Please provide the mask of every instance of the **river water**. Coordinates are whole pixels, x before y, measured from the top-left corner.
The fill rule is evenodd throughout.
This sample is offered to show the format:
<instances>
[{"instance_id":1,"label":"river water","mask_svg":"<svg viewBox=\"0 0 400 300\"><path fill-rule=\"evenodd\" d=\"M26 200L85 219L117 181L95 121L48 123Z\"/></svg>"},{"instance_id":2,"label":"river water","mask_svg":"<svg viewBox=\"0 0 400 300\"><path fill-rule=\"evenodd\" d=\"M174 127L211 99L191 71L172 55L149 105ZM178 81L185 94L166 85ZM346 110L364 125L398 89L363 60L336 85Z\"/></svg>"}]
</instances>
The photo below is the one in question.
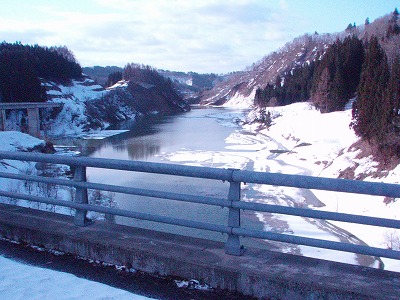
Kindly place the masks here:
<instances>
[{"instance_id":1,"label":"river water","mask_svg":"<svg viewBox=\"0 0 400 300\"><path fill-rule=\"evenodd\" d=\"M270 166L277 165L296 170L296 174L307 174L311 171L295 165L286 166L279 153L287 150L284 146L269 136L244 130L237 121L244 118L245 111L237 109L219 108L202 108L198 107L188 112L172 116L152 116L137 120L119 124L111 129L125 132L102 139L97 136L83 138L61 139L53 142L74 147L85 156L128 160L132 160L225 168L235 168L260 171L269 171ZM223 198L227 197L229 186L227 182L134 172L88 168L87 173L88 181L147 189ZM228 209L213 206L114 193L104 196L112 199L111 203L121 209L223 225L227 225ZM354 242L355 236L323 220L318 222L306 218L282 216L276 214L242 211L241 216L241 226L245 228L270 231L287 234L298 234L303 236L337 241ZM311 191L270 186L266 189L256 184L242 184L242 200L281 205L308 207L319 207L324 205ZM374 259L347 254L338 256L336 252L280 243L274 243L248 238L241 238L242 245L270 249L303 255L366 265L373 265ZM221 241L226 241L227 236L218 233L121 217L116 217L114 221L120 224Z\"/></svg>"},{"instance_id":2,"label":"river water","mask_svg":"<svg viewBox=\"0 0 400 300\"><path fill-rule=\"evenodd\" d=\"M189 164L194 165L212 167L235 167L244 165L242 159L235 156L230 157L229 152L236 153L226 148L226 139L241 128L237 121L243 117L244 111L224 108L194 108L189 112L171 116L151 116L139 120L122 123L110 129L129 131L103 139L67 139L55 141L57 144L74 145L84 156L154 162L186 164L185 158L176 161L170 157L174 154L187 153ZM134 172L88 168L87 173L88 181L157 190L178 192L195 195L203 195L226 199L230 183L214 180L198 179ZM116 203L118 208L141 212L218 224L227 225L228 209L219 207L168 200L121 194L112 194L112 198ZM225 241L227 236L217 233L121 217L116 217L115 221L121 224L192 236ZM253 212L243 212L241 220L243 227L263 230L263 224L256 217ZM245 239L244 244L264 247L265 242L256 242L252 239ZM221 156L220 152L224 153L222 158L215 159L216 155Z\"/></svg>"}]
</instances>

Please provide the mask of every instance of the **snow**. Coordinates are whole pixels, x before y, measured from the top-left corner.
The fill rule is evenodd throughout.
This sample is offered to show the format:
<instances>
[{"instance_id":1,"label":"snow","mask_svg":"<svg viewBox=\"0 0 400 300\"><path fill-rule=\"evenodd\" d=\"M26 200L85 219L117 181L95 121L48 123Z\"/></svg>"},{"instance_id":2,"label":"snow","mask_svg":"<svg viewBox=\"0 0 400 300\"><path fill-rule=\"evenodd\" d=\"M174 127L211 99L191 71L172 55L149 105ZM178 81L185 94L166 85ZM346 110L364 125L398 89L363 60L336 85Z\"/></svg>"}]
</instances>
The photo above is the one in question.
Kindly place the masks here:
<instances>
[{"instance_id":1,"label":"snow","mask_svg":"<svg viewBox=\"0 0 400 300\"><path fill-rule=\"evenodd\" d=\"M0 139L2 142L0 149L0 151L21 151L31 149L38 146L46 144L44 141L34 137L27 134L22 133L18 131L6 131L4 132L0 132Z\"/></svg>"},{"instance_id":2,"label":"snow","mask_svg":"<svg viewBox=\"0 0 400 300\"><path fill-rule=\"evenodd\" d=\"M236 93L222 106L226 107L237 108L247 109L253 105L255 93L255 90L253 90L251 94L249 96L245 97L244 97L238 93Z\"/></svg>"},{"instance_id":3,"label":"snow","mask_svg":"<svg viewBox=\"0 0 400 300\"><path fill-rule=\"evenodd\" d=\"M51 98L50 102L63 103L63 107L60 113L56 117L54 121L47 125L46 132L47 135L58 136L73 136L82 135L85 131L85 125L87 125L86 107L85 102L101 99L112 89L114 88L126 86L127 84L123 82L119 82L114 86L107 90L97 84L90 78L85 77L81 80L72 80L68 85L58 84L51 82L45 82L41 84L46 87L48 96ZM109 124L103 122L106 128Z\"/></svg>"},{"instance_id":4,"label":"snow","mask_svg":"<svg viewBox=\"0 0 400 300\"><path fill-rule=\"evenodd\" d=\"M164 159L181 164L243 169L250 164L255 171L305 175L337 178L340 172L349 167L359 164L355 171L355 176L364 173L371 174L376 170L377 164L371 157L357 158L358 152L350 146L359 139L349 127L351 120L351 110L324 114L320 113L307 103L297 103L290 106L270 108L274 124L269 128L260 129L260 124L244 125L242 129L237 130L226 139L225 151L196 151L184 149L164 155ZM384 218L400 219L400 201L395 201L388 204L384 204L383 197L312 190L310 195L296 188L261 185L247 186L243 193L244 200L284 205L292 205L329 211L365 215L371 215ZM274 215L268 217L262 213L257 213L257 217L265 224L265 229L308 237L340 241L343 234L350 242L353 234L368 245L383 248L391 247L400 249L400 230L346 223L316 221L298 217ZM354 264L358 264L358 257L353 254L302 246L298 246L303 255ZM364 180L391 183L399 183L400 173L400 165L383 178L375 178L369 176ZM386 269L400 272L400 261L382 258ZM234 119L235 109L216 116L219 120L225 120L222 124ZM268 224L272 223L279 224L283 223L288 225L273 228ZM265 196L254 198L249 190ZM337 233L336 225L348 233ZM376 261L369 266L378 267ZM287 253L293 250L287 248Z\"/></svg>"},{"instance_id":5,"label":"snow","mask_svg":"<svg viewBox=\"0 0 400 300\"><path fill-rule=\"evenodd\" d=\"M113 85L107 88L107 90L113 90L119 88L124 88L128 87L129 81L125 80L121 80L119 81Z\"/></svg>"},{"instance_id":6,"label":"snow","mask_svg":"<svg viewBox=\"0 0 400 300\"><path fill-rule=\"evenodd\" d=\"M224 168L246 168L250 163L255 171L264 171L337 178L339 173L349 167L354 166L355 176L363 173L372 174L376 170L377 164L371 157L357 158L359 152L350 146L358 139L349 127L351 119L351 110L326 114L321 114L307 103L298 103L283 107L269 108L273 118L273 125L269 128L260 128L260 124L244 125L232 133L226 140L225 151L195 151L188 149L181 149L175 152L163 154L163 159L188 165L214 166ZM66 274L24 265L0 256L0 292L7 299L16 299L28 296L37 299L59 298L68 295L78 298L85 296L91 299L146 299L128 293ZM319 191L314 190L308 194L296 188L256 185L246 185L243 189L243 200L286 205L296 205L307 208L388 218L400 219L400 201L395 201L385 204L383 197ZM335 241L339 241L345 230L369 245L383 248L392 247L398 250L400 246L400 230L335 222L325 222L296 217L256 213L259 220L265 223L265 229L284 233ZM1 150L10 151L28 150L45 142L19 132L0 132ZM360 263L354 254L300 246L295 249L289 247L280 249L285 252L293 252L308 256L355 264ZM214 116L224 126L235 126L238 117L242 117L243 110L227 109ZM399 183L400 165L381 178L375 178L370 174L365 180L392 183ZM400 272L400 261L387 259L382 259L385 265L385 269ZM21 170L28 167L23 163L13 162L12 169ZM79 110L79 103L71 99L71 109ZM377 261L372 261L370 266L377 267ZM102 136L94 134L91 138L102 138ZM0 163L0 170L8 167ZM103 138L113 133L104 132ZM263 193L262 198L253 195ZM285 224L282 228L275 224ZM0 183L4 187L3 178ZM341 233L334 234L335 230Z\"/></svg>"},{"instance_id":7,"label":"snow","mask_svg":"<svg viewBox=\"0 0 400 300\"><path fill-rule=\"evenodd\" d=\"M100 130L102 131L98 131L86 133L81 134L79 137L83 139L95 139L99 140L103 139L129 131L130 130Z\"/></svg>"},{"instance_id":8,"label":"snow","mask_svg":"<svg viewBox=\"0 0 400 300\"><path fill-rule=\"evenodd\" d=\"M61 299L99 299L143 300L151 298L141 296L103 284L83 279L71 274L56 271L25 264L0 256L0 293L2 299Z\"/></svg>"},{"instance_id":9,"label":"snow","mask_svg":"<svg viewBox=\"0 0 400 300\"><path fill-rule=\"evenodd\" d=\"M70 84L66 86L64 85L56 85L60 90L61 94L65 96L69 96L75 99L79 99L81 101L87 101L100 98L106 92L102 86L95 84L93 80L88 78L84 78L83 80L72 80Z\"/></svg>"}]
</instances>

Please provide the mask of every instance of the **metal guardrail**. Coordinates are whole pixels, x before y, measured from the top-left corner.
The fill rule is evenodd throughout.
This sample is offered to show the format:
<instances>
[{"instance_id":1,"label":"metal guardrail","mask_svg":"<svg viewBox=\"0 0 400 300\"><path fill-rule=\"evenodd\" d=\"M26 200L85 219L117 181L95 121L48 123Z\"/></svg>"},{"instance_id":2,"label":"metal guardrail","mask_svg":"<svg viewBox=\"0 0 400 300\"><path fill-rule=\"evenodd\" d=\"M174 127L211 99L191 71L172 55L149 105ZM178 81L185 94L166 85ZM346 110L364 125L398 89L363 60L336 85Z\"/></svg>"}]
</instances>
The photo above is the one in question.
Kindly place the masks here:
<instances>
[{"instance_id":1,"label":"metal guardrail","mask_svg":"<svg viewBox=\"0 0 400 300\"><path fill-rule=\"evenodd\" d=\"M0 177L19 180L52 184L76 188L76 194L74 202L0 190L0 196L62 206L76 209L74 221L77 226L85 226L89 224L86 214L90 211L182 226L224 233L228 235L225 245L225 253L232 255L241 255L243 251L240 242L240 236L257 238L327 249L336 250L400 260L400 251L388 249L318 239L278 233L248 229L241 227L240 218L241 210L248 210L354 223L391 228L400 229L400 220L373 217L282 206L241 201L241 182L293 187L301 188L384 196L400 198L400 185L396 184L378 183L350 180L325 178L297 175L292 175L246 171L235 169L225 169L134 161L80 157L72 157L35 153L13 152L0 152L0 159L16 160L68 165L75 169L74 180L0 172ZM88 204L88 189L121 193L165 199L227 207L229 212L227 225L221 225L131 211ZM221 198L201 196L96 183L86 181L86 167L132 171L227 181L230 183L229 190L227 198Z\"/></svg>"}]
</instances>

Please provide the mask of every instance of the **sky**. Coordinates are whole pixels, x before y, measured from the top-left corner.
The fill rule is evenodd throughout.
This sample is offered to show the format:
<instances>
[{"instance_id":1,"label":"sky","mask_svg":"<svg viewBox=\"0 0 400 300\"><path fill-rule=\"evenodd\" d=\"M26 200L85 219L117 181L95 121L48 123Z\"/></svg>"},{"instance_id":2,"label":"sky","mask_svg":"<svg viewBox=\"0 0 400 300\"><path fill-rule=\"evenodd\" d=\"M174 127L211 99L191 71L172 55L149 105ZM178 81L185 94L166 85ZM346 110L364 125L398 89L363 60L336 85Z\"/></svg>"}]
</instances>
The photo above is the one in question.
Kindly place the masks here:
<instances>
[{"instance_id":1,"label":"sky","mask_svg":"<svg viewBox=\"0 0 400 300\"><path fill-rule=\"evenodd\" d=\"M279 49L294 38L306 33L332 33L344 30L349 23L364 24L366 18L372 21L393 11L399 4L398 0L273 0L66 0L12 0L0 0L0 40L11 43L19 41L25 44L38 44L42 46L66 46L73 51L81 66L101 66L114 65L122 67L131 62L149 65L160 69L204 73L226 73L244 69L268 54Z\"/></svg>"}]
</instances>

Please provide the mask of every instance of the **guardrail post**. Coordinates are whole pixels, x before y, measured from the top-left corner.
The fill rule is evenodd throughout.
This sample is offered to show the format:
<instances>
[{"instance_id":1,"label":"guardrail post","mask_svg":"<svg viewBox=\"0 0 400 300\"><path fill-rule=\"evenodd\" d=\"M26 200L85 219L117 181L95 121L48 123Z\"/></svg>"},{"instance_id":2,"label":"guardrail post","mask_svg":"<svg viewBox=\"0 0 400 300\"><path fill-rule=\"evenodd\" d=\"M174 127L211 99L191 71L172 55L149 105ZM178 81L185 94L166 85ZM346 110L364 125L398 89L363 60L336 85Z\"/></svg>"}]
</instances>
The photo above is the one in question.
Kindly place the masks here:
<instances>
[{"instance_id":1,"label":"guardrail post","mask_svg":"<svg viewBox=\"0 0 400 300\"><path fill-rule=\"evenodd\" d=\"M225 253L231 255L239 256L243 254L244 250L240 243L240 238L237 234L229 233L227 241L225 245ZM228 200L232 202L239 201L241 197L241 193L240 182L236 182L230 181L230 186L228 196ZM233 227L240 227L240 209L231 207L229 209L228 222L228 226Z\"/></svg>"},{"instance_id":2,"label":"guardrail post","mask_svg":"<svg viewBox=\"0 0 400 300\"><path fill-rule=\"evenodd\" d=\"M88 218L86 217L87 211L85 210L81 210L77 209L75 214L74 223L75 225L80 226L86 226L90 223ZM87 189L85 188L80 187L76 187L76 191L75 202L77 203L84 204L88 204L88 196ZM86 182L86 167L82 166L77 166L75 167L74 176L74 181L82 182Z\"/></svg>"}]
</instances>

